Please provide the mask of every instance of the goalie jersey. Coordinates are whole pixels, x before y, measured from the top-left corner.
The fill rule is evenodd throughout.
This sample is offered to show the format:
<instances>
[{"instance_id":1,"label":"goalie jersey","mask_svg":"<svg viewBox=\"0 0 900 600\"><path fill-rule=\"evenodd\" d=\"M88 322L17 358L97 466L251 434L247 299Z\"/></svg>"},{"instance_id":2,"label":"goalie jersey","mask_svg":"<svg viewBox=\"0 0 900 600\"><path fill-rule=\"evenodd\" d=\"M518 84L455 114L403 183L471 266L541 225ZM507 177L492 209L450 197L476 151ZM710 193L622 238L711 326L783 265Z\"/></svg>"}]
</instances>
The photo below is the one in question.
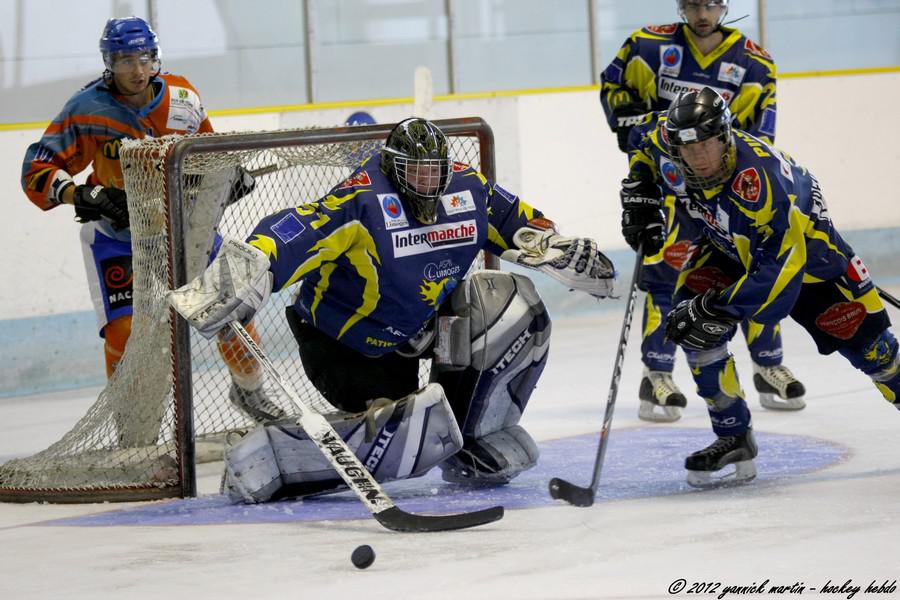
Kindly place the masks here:
<instances>
[{"instance_id":1,"label":"goalie jersey","mask_svg":"<svg viewBox=\"0 0 900 600\"><path fill-rule=\"evenodd\" d=\"M646 102L649 111L665 110L681 92L711 87L728 102L737 127L770 143L774 141L776 109L776 67L770 55L737 29L720 27L726 39L708 55L702 54L686 31L685 23L658 26L648 26L634 32L626 41L611 64L601 74L601 103L611 128L615 129L616 121L612 111L619 105L630 102Z\"/></svg>"},{"instance_id":2,"label":"goalie jersey","mask_svg":"<svg viewBox=\"0 0 900 600\"><path fill-rule=\"evenodd\" d=\"M736 154L736 165L730 179L722 186L709 190L697 190L686 187L670 156L665 138L665 113L655 113L647 123L634 127L629 138L630 179L651 179L663 186L664 193L676 195L676 210L691 218L694 225L724 254L743 265L746 274L720 293L716 306L740 319L749 318L759 323L774 324L788 315L795 303L802 283L814 283L846 276L864 287L869 278L864 266L833 226L819 184L812 174L786 154L741 130L733 130Z\"/></svg>"},{"instance_id":3,"label":"goalie jersey","mask_svg":"<svg viewBox=\"0 0 900 600\"><path fill-rule=\"evenodd\" d=\"M370 356L386 355L418 333L459 283L482 248L497 255L511 247L514 233L530 220L543 214L465 164L454 163L450 184L439 202L437 222L426 226L407 213L392 184L380 169L380 155L375 153L352 174L320 200L272 214L261 221L246 241L268 255L274 277L273 292L302 281L294 308L305 321L357 351Z\"/></svg>"},{"instance_id":4,"label":"goalie jersey","mask_svg":"<svg viewBox=\"0 0 900 600\"><path fill-rule=\"evenodd\" d=\"M152 78L150 83L155 93L150 103L141 109L134 108L122 102L102 78L89 84L70 99L59 114L49 125L41 139L27 149L22 172L22 185L29 199L42 210L50 210L62 201L56 196L73 177L93 163L93 171L88 178L88 184L124 189L124 183L119 157L121 139L139 139L176 133L183 134L213 131L196 89L183 77L166 73Z\"/></svg>"}]
</instances>

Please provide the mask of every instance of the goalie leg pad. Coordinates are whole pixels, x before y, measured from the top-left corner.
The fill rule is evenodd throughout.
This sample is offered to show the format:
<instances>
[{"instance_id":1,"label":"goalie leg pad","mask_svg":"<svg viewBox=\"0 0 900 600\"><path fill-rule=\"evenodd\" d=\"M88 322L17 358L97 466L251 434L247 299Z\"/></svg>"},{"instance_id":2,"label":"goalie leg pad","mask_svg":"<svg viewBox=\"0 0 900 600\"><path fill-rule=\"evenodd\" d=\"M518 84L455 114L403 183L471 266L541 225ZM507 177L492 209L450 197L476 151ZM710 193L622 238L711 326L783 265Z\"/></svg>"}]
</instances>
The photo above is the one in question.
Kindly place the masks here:
<instances>
[{"instance_id":1,"label":"goalie leg pad","mask_svg":"<svg viewBox=\"0 0 900 600\"><path fill-rule=\"evenodd\" d=\"M429 384L417 392L397 401L376 401L365 413L328 415L331 424L377 481L382 482L420 476L462 448L462 437L442 389L438 384ZM261 502L278 498L299 496L343 489L344 484L329 462L305 432L290 419L285 419L255 431L264 431L271 455L262 449L244 450L243 445L260 445L259 437L248 436L226 450L226 475L224 488L234 502Z\"/></svg>"},{"instance_id":2,"label":"goalie leg pad","mask_svg":"<svg viewBox=\"0 0 900 600\"><path fill-rule=\"evenodd\" d=\"M481 438L467 443L461 450L441 464L442 478L448 482L474 486L492 486L505 484L522 472L531 468L536 464L539 457L539 450L530 435L520 425L514 425L505 429L488 434Z\"/></svg>"},{"instance_id":3,"label":"goalie leg pad","mask_svg":"<svg viewBox=\"0 0 900 600\"><path fill-rule=\"evenodd\" d=\"M432 378L444 387L466 440L473 440L517 424L546 363L551 329L550 320L542 301L529 278L515 274L488 270L475 273L454 290L449 303L452 316L463 320L456 321L450 339L460 341L465 349L467 366L459 370L459 347L445 351L445 355L455 357L456 364L450 365L441 362L442 345L447 343L446 330L439 325L438 344Z\"/></svg>"}]
</instances>

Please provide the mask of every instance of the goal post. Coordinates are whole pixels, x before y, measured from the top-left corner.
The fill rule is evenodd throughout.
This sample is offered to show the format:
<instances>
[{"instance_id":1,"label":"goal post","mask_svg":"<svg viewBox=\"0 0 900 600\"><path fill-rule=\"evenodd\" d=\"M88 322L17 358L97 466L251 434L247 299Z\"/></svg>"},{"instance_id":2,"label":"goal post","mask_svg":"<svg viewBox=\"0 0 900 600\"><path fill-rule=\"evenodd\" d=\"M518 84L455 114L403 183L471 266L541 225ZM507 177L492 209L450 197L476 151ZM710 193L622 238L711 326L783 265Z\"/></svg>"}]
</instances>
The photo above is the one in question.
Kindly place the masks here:
<instances>
[{"instance_id":1,"label":"goal post","mask_svg":"<svg viewBox=\"0 0 900 600\"><path fill-rule=\"evenodd\" d=\"M216 234L244 238L261 218L280 209L313 204L346 178L364 158L382 146L394 124L375 125L243 133L202 134L127 141L120 152L131 219L133 262L133 331L118 367L92 407L60 440L33 456L17 458L0 465L0 501L94 502L125 501L196 496L196 462L221 459L224 437L231 431L247 430L255 424L228 400L237 377L222 358L234 350L196 335L165 301L165 292L188 282L208 264ZM289 290L273 295L254 320L254 328L267 354L316 411L335 412L306 378L283 311L293 302ZM474 166L490 179L496 179L493 132L484 120L474 117L434 121L449 137L452 159ZM256 175L256 187L234 203L228 200L240 167ZM270 381L263 381L262 388L277 406L290 414L291 404ZM485 257L486 266L496 267L496 257ZM427 380L428 368L424 363L419 377Z\"/></svg>"}]
</instances>

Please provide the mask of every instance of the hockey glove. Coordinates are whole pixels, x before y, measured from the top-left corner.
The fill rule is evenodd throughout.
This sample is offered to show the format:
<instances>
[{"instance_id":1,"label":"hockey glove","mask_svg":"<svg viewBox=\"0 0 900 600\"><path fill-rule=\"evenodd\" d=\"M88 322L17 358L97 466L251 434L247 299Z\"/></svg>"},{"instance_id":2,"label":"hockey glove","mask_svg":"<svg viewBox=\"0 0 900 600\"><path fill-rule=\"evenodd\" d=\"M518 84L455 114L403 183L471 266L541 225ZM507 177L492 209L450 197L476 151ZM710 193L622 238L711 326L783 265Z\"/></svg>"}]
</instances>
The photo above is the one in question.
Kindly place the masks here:
<instances>
[{"instance_id":1,"label":"hockey glove","mask_svg":"<svg viewBox=\"0 0 900 600\"><path fill-rule=\"evenodd\" d=\"M74 205L77 222L85 223L99 220L104 217L111 221L114 228L118 230L129 228L129 217L125 191L118 188L88 185L77 185L74 190Z\"/></svg>"},{"instance_id":2,"label":"hockey glove","mask_svg":"<svg viewBox=\"0 0 900 600\"><path fill-rule=\"evenodd\" d=\"M267 300L271 292L273 280L268 257L255 247L235 239L226 239L222 244L217 256L202 274L184 286L167 294L167 300L201 335L210 339L233 320L246 324Z\"/></svg>"},{"instance_id":3,"label":"hockey glove","mask_svg":"<svg viewBox=\"0 0 900 600\"><path fill-rule=\"evenodd\" d=\"M230 206L252 192L255 189L256 183L255 179L248 170L238 165L235 181L233 183L226 206Z\"/></svg>"},{"instance_id":4,"label":"hockey glove","mask_svg":"<svg viewBox=\"0 0 900 600\"><path fill-rule=\"evenodd\" d=\"M663 203L661 191L657 184L642 180L626 179L622 181L620 195L623 210L622 217L622 233L627 243L636 251L642 242L644 255L653 255L659 252L663 246L666 238L666 218L662 209Z\"/></svg>"},{"instance_id":5,"label":"hockey glove","mask_svg":"<svg viewBox=\"0 0 900 600\"><path fill-rule=\"evenodd\" d=\"M543 272L573 290L583 291L597 298L604 298L612 295L615 281L615 270L612 263L598 248L596 242L589 238L575 238L562 236L550 229L543 229L531 226L521 227L514 235L513 240L516 247L503 252L502 259Z\"/></svg>"},{"instance_id":6,"label":"hockey glove","mask_svg":"<svg viewBox=\"0 0 900 600\"><path fill-rule=\"evenodd\" d=\"M681 302L666 316L666 337L677 344L688 350L700 351L715 348L727 342L735 332L737 319L723 312L716 309L712 306L718 294L714 289L708 289L706 293Z\"/></svg>"},{"instance_id":7,"label":"hockey glove","mask_svg":"<svg viewBox=\"0 0 900 600\"><path fill-rule=\"evenodd\" d=\"M616 132L619 149L623 152L628 152L628 138L633 127L643 121L648 111L645 103L639 102L626 102L617 106L611 111L616 123Z\"/></svg>"}]
</instances>

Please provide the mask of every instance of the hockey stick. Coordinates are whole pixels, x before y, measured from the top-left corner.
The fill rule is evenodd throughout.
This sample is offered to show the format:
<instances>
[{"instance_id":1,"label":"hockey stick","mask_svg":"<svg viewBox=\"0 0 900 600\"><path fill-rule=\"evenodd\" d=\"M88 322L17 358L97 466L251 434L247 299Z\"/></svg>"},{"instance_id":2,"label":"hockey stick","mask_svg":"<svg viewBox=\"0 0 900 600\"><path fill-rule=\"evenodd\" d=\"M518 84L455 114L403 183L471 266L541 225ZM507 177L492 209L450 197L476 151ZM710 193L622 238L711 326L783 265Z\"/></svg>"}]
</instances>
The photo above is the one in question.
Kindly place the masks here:
<instances>
[{"instance_id":1,"label":"hockey stick","mask_svg":"<svg viewBox=\"0 0 900 600\"><path fill-rule=\"evenodd\" d=\"M231 322L230 327L246 348L262 366L265 371L292 400L298 412L297 423L304 430L348 486L383 526L394 531L407 532L445 531L473 527L496 521L503 517L504 509L499 506L472 512L438 516L412 514L402 510L394 504L344 441L322 415L311 410L292 387L280 374L262 350L239 322Z\"/></svg>"},{"instance_id":2,"label":"hockey stick","mask_svg":"<svg viewBox=\"0 0 900 600\"><path fill-rule=\"evenodd\" d=\"M552 478L549 484L550 495L555 499L560 499L578 507L590 507L594 501L599 482L609 436L622 368L635 305L643 258L642 245L638 245L628 300L622 326L607 402L591 483L589 487L581 487L560 478Z\"/></svg>"},{"instance_id":3,"label":"hockey stick","mask_svg":"<svg viewBox=\"0 0 900 600\"><path fill-rule=\"evenodd\" d=\"M900 301L894 296L877 286L876 285L876 289L881 298L896 308L900 310Z\"/></svg>"}]
</instances>

